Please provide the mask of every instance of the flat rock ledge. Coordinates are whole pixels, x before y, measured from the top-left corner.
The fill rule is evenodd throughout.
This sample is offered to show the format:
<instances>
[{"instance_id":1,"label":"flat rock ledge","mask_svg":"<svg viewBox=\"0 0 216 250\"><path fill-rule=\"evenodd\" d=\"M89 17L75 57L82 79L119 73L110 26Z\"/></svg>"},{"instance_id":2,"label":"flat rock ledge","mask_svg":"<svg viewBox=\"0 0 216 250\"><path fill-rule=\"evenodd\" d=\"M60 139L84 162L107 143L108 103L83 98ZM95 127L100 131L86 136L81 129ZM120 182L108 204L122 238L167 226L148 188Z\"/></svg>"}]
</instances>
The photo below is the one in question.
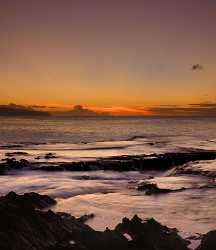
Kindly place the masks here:
<instances>
[{"instance_id":1,"label":"flat rock ledge","mask_svg":"<svg viewBox=\"0 0 216 250\"><path fill-rule=\"evenodd\" d=\"M127 156L123 156L104 158L99 159L92 161L85 161L66 163L50 163L46 162L42 163L34 162L30 162L24 159L18 160L14 158L9 158L3 159L0 165L0 174L4 174L11 170L28 169L32 170L53 171L81 171L102 170L125 171L132 171L155 170L160 171L167 170L173 167L182 165L192 161L208 160L212 160L216 159L216 151L205 151L201 151L187 152L175 153L155 154L147 155Z\"/></svg>"},{"instance_id":2,"label":"flat rock ledge","mask_svg":"<svg viewBox=\"0 0 216 250\"><path fill-rule=\"evenodd\" d=\"M178 234L176 229L171 229L162 225L153 219L146 220L144 221L135 215L131 220L127 218L123 218L122 222L116 226L114 230L107 229L103 232L96 231L84 223L82 219L74 217L66 213L55 213L47 209L51 206L55 205L55 200L45 195L40 195L36 193L29 193L22 195L18 195L11 191L7 196L0 197L0 250L7 250L71 250L69 249L78 250L147 250L188 250L188 241L181 238ZM204 236L198 250L211 250L215 249L216 243L216 231L213 231Z\"/></svg>"}]
</instances>

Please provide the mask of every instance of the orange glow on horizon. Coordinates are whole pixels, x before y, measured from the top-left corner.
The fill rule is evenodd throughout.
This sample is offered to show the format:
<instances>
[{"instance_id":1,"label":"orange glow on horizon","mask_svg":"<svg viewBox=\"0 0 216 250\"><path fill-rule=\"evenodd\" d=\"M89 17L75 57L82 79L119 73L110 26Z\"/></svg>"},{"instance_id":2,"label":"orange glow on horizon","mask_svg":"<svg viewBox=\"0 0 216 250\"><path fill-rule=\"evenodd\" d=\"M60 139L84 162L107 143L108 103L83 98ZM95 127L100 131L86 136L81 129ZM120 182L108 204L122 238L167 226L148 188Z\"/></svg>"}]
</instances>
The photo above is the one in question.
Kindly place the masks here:
<instances>
[{"instance_id":1,"label":"orange glow on horizon","mask_svg":"<svg viewBox=\"0 0 216 250\"><path fill-rule=\"evenodd\" d=\"M127 107L89 107L89 109L99 113L108 113L112 115L121 116L128 116L126 115L133 116L142 116L151 115L151 113L148 108L143 108L137 107L139 108Z\"/></svg>"},{"instance_id":2,"label":"orange glow on horizon","mask_svg":"<svg viewBox=\"0 0 216 250\"><path fill-rule=\"evenodd\" d=\"M120 106L104 107L84 106L83 107L83 108L93 111L99 114L104 113L106 113L115 116L145 116L152 115L152 113L149 108L145 107L128 107ZM28 105L24 104L24 106L28 106L31 107L36 110L45 111L52 113L58 113L71 111L76 105L71 105L67 104L63 105L55 104L50 104L32 105Z\"/></svg>"}]
</instances>

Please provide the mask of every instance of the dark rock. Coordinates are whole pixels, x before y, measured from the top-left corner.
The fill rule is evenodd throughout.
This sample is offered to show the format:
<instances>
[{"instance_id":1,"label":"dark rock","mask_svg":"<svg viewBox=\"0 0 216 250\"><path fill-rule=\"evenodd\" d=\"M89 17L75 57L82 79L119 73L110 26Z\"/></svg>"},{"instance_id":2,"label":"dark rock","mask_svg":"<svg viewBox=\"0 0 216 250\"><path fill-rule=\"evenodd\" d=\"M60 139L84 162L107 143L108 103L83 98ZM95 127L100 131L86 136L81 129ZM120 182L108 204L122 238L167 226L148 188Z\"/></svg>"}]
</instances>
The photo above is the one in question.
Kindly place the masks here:
<instances>
[{"instance_id":1,"label":"dark rock","mask_svg":"<svg viewBox=\"0 0 216 250\"><path fill-rule=\"evenodd\" d=\"M216 248L216 230L212 231L211 231L206 234L203 238L201 242L201 245L196 249L199 250L215 250Z\"/></svg>"},{"instance_id":2,"label":"dark rock","mask_svg":"<svg viewBox=\"0 0 216 250\"><path fill-rule=\"evenodd\" d=\"M55 154L51 153L47 153L44 157L44 159L50 159L57 158Z\"/></svg>"},{"instance_id":3,"label":"dark rock","mask_svg":"<svg viewBox=\"0 0 216 250\"><path fill-rule=\"evenodd\" d=\"M157 154L148 155L126 156L125 155L106 158L100 158L94 161L63 163L55 163L60 168L54 167L47 162L43 162L47 165L41 167L41 163L29 163L27 160L25 163L20 161L16 161L14 158L10 159L6 159L4 163L0 164L0 167L5 167L9 169L19 169L25 167L31 168L35 170L54 171L60 170L73 171L112 170L113 171L140 171L151 170L162 171L167 170L175 166L179 166L192 161L205 160L209 160L216 159L216 151L194 151L196 152L176 153L168 153L156 155ZM42 158L49 159L56 158L55 154L49 153ZM34 159L41 159L41 157L37 157Z\"/></svg>"},{"instance_id":4,"label":"dark rock","mask_svg":"<svg viewBox=\"0 0 216 250\"><path fill-rule=\"evenodd\" d=\"M35 170L52 171L52 172L57 171L64 171L65 169L60 165L43 165L39 167L36 166L34 169Z\"/></svg>"},{"instance_id":5,"label":"dark rock","mask_svg":"<svg viewBox=\"0 0 216 250\"><path fill-rule=\"evenodd\" d=\"M58 157L53 153L47 153L47 154L40 156L35 157L36 160L44 159L48 160L49 159L53 159Z\"/></svg>"},{"instance_id":6,"label":"dark rock","mask_svg":"<svg viewBox=\"0 0 216 250\"><path fill-rule=\"evenodd\" d=\"M0 146L1 149L10 149L21 148L22 146L23 145L16 144L12 144L10 145L6 145Z\"/></svg>"},{"instance_id":7,"label":"dark rock","mask_svg":"<svg viewBox=\"0 0 216 250\"><path fill-rule=\"evenodd\" d=\"M14 206L33 207L31 208L43 209L56 204L56 201L48 196L46 195L40 195L36 193L32 192L30 193L26 193L23 195L18 195L14 192L11 192L6 195L7 196L0 197L0 204L13 204Z\"/></svg>"},{"instance_id":8,"label":"dark rock","mask_svg":"<svg viewBox=\"0 0 216 250\"><path fill-rule=\"evenodd\" d=\"M133 249L142 250L140 249L155 250L155 249L162 250L179 250L188 249L187 246L189 243L188 241L184 240L178 235L176 231L169 228L160 224L156 221L154 219L150 219L144 222L138 216L134 216L131 220L124 218L120 224L116 226L115 230L122 233L126 233L131 236L132 240L131 239L130 243Z\"/></svg>"},{"instance_id":9,"label":"dark rock","mask_svg":"<svg viewBox=\"0 0 216 250\"><path fill-rule=\"evenodd\" d=\"M19 160L19 161L14 158L5 158L7 159L3 159L3 163L0 164L0 169L1 167L2 171L6 171L15 169L16 170L30 167L30 165L29 161L28 161L24 159Z\"/></svg>"},{"instance_id":10,"label":"dark rock","mask_svg":"<svg viewBox=\"0 0 216 250\"><path fill-rule=\"evenodd\" d=\"M73 239L72 231L76 237L76 233L94 231L86 225L80 223L73 217L63 217L50 211L44 212L34 208L43 208L51 204L56 203L51 198L33 193L27 194L20 196L12 192L4 197L0 197L0 250L25 250L29 249L40 250L46 250L50 247L63 242L68 242Z\"/></svg>"},{"instance_id":11,"label":"dark rock","mask_svg":"<svg viewBox=\"0 0 216 250\"><path fill-rule=\"evenodd\" d=\"M158 184L150 183L144 182L146 183L143 183L139 185L138 185L137 189L141 191L145 191L146 196L147 195L158 194L164 194L174 192L184 191L185 189L186 188L174 189L175 190L171 189L166 189L160 188L156 185Z\"/></svg>"},{"instance_id":12,"label":"dark rock","mask_svg":"<svg viewBox=\"0 0 216 250\"><path fill-rule=\"evenodd\" d=\"M115 230L109 230L108 228L103 232L95 231L80 220L66 213L55 213L51 211L41 211L40 208L44 208L55 203L55 201L47 196L42 196L38 194L32 193L21 195L12 192L7 195L0 198L0 249L5 250L68 250L72 249L81 250L131 250L175 250L187 250L187 242L184 240L173 230L161 225L153 219L144 222L137 216L130 220L126 218L123 219L122 223L117 226ZM129 234L133 240L128 240L124 235L125 233Z\"/></svg>"},{"instance_id":13,"label":"dark rock","mask_svg":"<svg viewBox=\"0 0 216 250\"><path fill-rule=\"evenodd\" d=\"M167 153L158 155L154 154L150 155L128 156L118 156L101 159L99 159L93 162L76 162L70 163L62 164L60 165L66 169L64 170L73 171L79 171L102 170L125 171L133 171L154 170L163 171L171 168L172 167L182 165L191 161L204 160L216 159L216 151L201 151L199 152L173 153Z\"/></svg>"},{"instance_id":14,"label":"dark rock","mask_svg":"<svg viewBox=\"0 0 216 250\"><path fill-rule=\"evenodd\" d=\"M196 175L205 176L209 178L215 179L216 177L216 171L214 171L213 167L207 168L202 168L202 165L207 165L212 166L215 164L215 160L208 160L202 161L204 160L199 160L192 163L192 162L187 163L183 165L175 167L170 173L169 175L171 176L182 175L186 174L189 175Z\"/></svg>"},{"instance_id":15,"label":"dark rock","mask_svg":"<svg viewBox=\"0 0 216 250\"><path fill-rule=\"evenodd\" d=\"M10 152L5 154L5 156L9 157L17 155L18 156L19 156L22 155L20 156L24 155L28 155L28 153L27 152L23 152L19 151L17 152Z\"/></svg>"},{"instance_id":16,"label":"dark rock","mask_svg":"<svg viewBox=\"0 0 216 250\"><path fill-rule=\"evenodd\" d=\"M48 247L48 249L46 250L89 250L79 242L76 241L76 242L72 240L67 241L69 242L62 242L58 243L54 246Z\"/></svg>"},{"instance_id":17,"label":"dark rock","mask_svg":"<svg viewBox=\"0 0 216 250\"><path fill-rule=\"evenodd\" d=\"M83 223L85 223L89 220L94 218L95 216L92 212L91 214L87 214L82 216L78 218L78 222L79 221Z\"/></svg>"},{"instance_id":18,"label":"dark rock","mask_svg":"<svg viewBox=\"0 0 216 250\"><path fill-rule=\"evenodd\" d=\"M65 170L70 171L88 171L99 170L103 169L103 166L102 166L96 162L81 162L83 161L79 162L66 163L59 165L62 166Z\"/></svg>"}]
</instances>

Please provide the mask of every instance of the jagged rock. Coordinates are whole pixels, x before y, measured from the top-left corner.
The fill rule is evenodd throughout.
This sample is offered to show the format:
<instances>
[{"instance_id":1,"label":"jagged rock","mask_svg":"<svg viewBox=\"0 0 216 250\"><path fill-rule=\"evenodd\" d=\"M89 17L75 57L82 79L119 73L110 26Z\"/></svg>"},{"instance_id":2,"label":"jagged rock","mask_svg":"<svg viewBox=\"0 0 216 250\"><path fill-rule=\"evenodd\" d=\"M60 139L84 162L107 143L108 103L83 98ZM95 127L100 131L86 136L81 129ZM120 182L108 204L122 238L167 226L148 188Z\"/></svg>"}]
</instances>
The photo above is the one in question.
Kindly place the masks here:
<instances>
[{"instance_id":1,"label":"jagged rock","mask_svg":"<svg viewBox=\"0 0 216 250\"><path fill-rule=\"evenodd\" d=\"M83 223L85 223L89 220L94 218L96 216L92 213L90 214L86 214L78 218L79 221Z\"/></svg>"},{"instance_id":2,"label":"jagged rock","mask_svg":"<svg viewBox=\"0 0 216 250\"><path fill-rule=\"evenodd\" d=\"M47 196L43 196L33 193L22 195L18 195L12 192L4 197L0 197L0 250L25 250L29 249L40 250L44 250L63 242L68 242L73 239L70 232L75 232L94 231L86 225L80 223L72 216L66 218L54 213L50 210L46 212L34 208L43 208L55 203L54 200Z\"/></svg>"},{"instance_id":3,"label":"jagged rock","mask_svg":"<svg viewBox=\"0 0 216 250\"><path fill-rule=\"evenodd\" d=\"M57 158L56 154L52 153L47 153L43 156L38 156L34 158L37 160L44 159L48 160L49 159Z\"/></svg>"},{"instance_id":4,"label":"jagged rock","mask_svg":"<svg viewBox=\"0 0 216 250\"><path fill-rule=\"evenodd\" d=\"M58 243L54 246L48 247L48 249L46 250L89 250L79 242L76 241L76 242L72 240L67 241L69 242Z\"/></svg>"},{"instance_id":5,"label":"jagged rock","mask_svg":"<svg viewBox=\"0 0 216 250\"><path fill-rule=\"evenodd\" d=\"M44 159L48 159L57 158L57 156L55 154L51 153L47 153L44 157Z\"/></svg>"},{"instance_id":6,"label":"jagged rock","mask_svg":"<svg viewBox=\"0 0 216 250\"><path fill-rule=\"evenodd\" d=\"M0 165L3 167L7 168L8 170L11 169L21 169L26 167L30 167L30 162L24 159L19 160L19 161L14 158L7 158L2 160L5 161Z\"/></svg>"},{"instance_id":7,"label":"jagged rock","mask_svg":"<svg viewBox=\"0 0 216 250\"><path fill-rule=\"evenodd\" d=\"M18 161L14 158L5 158L7 159L2 159L2 161L4 162L0 163L0 175L2 175L7 174L5 173L11 170L19 170L25 168L31 168L31 166L30 162L24 159L22 159Z\"/></svg>"},{"instance_id":8,"label":"jagged rock","mask_svg":"<svg viewBox=\"0 0 216 250\"><path fill-rule=\"evenodd\" d=\"M172 167L184 164L191 161L214 159L216 159L216 151L199 151L201 152L173 153L168 153L156 155L156 154L149 155L129 156L116 156L103 159L99 159L95 161L66 163L60 164L61 167L68 171L81 171L102 170L125 171L132 171L153 170L157 170L159 171L166 170Z\"/></svg>"},{"instance_id":9,"label":"jagged rock","mask_svg":"<svg viewBox=\"0 0 216 250\"><path fill-rule=\"evenodd\" d=\"M56 201L50 197L46 195L40 195L36 193L32 192L30 193L26 193L23 195L18 195L14 192L11 192L6 195L7 196L0 197L0 205L5 205L3 204L10 205L11 205L19 207L28 207L40 209L43 209L56 204Z\"/></svg>"},{"instance_id":10,"label":"jagged rock","mask_svg":"<svg viewBox=\"0 0 216 250\"><path fill-rule=\"evenodd\" d=\"M133 249L142 250L140 249L155 250L155 249L162 250L188 250L187 246L189 242L183 239L177 234L176 230L171 229L165 226L163 226L153 219L150 219L144 222L139 217L135 215L131 220L124 218L120 224L116 226L115 230L130 235L132 239L130 243Z\"/></svg>"},{"instance_id":11,"label":"jagged rock","mask_svg":"<svg viewBox=\"0 0 216 250\"><path fill-rule=\"evenodd\" d=\"M156 154L149 155L127 156L118 156L101 159L101 158L94 161L63 163L55 163L59 166L58 170L77 171L105 170L122 171L133 171L152 170L163 171L169 169L174 166L179 166L192 161L205 160L209 160L216 159L216 151L198 151L200 152L172 153L168 153L156 155ZM4 167L8 169L18 169L28 167L35 170L56 171L57 168L48 167L49 165L48 163L46 167L41 167L41 163L31 163L27 161L25 162L17 161L14 158L10 159L5 159L6 161L0 165L2 168ZM44 158L47 159L56 158L56 156L49 152ZM41 159L41 157L36 157L36 159Z\"/></svg>"},{"instance_id":12,"label":"jagged rock","mask_svg":"<svg viewBox=\"0 0 216 250\"><path fill-rule=\"evenodd\" d=\"M216 248L216 230L212 231L211 231L206 234L203 238L201 242L201 245L196 249L199 250L215 250Z\"/></svg>"},{"instance_id":13,"label":"jagged rock","mask_svg":"<svg viewBox=\"0 0 216 250\"><path fill-rule=\"evenodd\" d=\"M40 208L44 208L55 203L55 201L47 196L31 193L22 195L18 195L12 192L7 195L0 198L0 249L3 250L68 250L72 249L81 250L131 250L175 250L187 250L187 242L177 235L176 231L161 225L153 219L144 222L136 216L131 220L125 218L122 223L117 226L115 230L109 230L108 228L103 232L95 231L87 225L69 214L63 213L55 213L51 211L41 211ZM131 236L132 240L128 240L123 234L127 233Z\"/></svg>"}]
</instances>

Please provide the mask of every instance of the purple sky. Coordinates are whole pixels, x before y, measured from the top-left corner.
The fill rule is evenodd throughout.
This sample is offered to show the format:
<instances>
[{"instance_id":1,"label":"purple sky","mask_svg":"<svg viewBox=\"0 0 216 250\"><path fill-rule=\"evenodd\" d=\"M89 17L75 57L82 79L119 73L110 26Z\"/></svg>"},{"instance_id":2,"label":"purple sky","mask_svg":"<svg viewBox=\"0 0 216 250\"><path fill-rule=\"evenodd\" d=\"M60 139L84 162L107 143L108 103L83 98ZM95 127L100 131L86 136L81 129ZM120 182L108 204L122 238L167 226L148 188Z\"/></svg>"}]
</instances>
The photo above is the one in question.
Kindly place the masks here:
<instances>
[{"instance_id":1,"label":"purple sky","mask_svg":"<svg viewBox=\"0 0 216 250\"><path fill-rule=\"evenodd\" d=\"M101 107L110 106L121 106L128 107L167 104L185 104L196 102L216 102L215 60L216 56L216 0L179 0L119 1L45 0L1 0L0 5L0 32L1 36L0 45L0 103L15 102L19 104L56 104L63 105L80 103L84 105ZM189 69L196 63L203 65L203 70L193 72Z\"/></svg>"}]
</instances>

